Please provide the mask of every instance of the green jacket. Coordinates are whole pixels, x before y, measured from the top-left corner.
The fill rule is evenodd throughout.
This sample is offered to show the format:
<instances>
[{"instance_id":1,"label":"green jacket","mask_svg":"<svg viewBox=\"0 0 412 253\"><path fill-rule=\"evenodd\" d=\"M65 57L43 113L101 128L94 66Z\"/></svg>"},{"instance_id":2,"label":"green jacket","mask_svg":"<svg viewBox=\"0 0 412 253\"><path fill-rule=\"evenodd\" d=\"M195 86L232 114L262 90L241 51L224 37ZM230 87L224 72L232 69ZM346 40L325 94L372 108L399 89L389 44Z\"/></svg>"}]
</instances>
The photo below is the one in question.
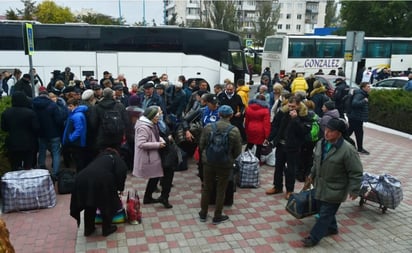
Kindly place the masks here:
<instances>
[{"instance_id":1,"label":"green jacket","mask_svg":"<svg viewBox=\"0 0 412 253\"><path fill-rule=\"evenodd\" d=\"M230 161L226 164L214 164L208 163L206 155L206 149L209 143L209 135L212 130L210 123L202 129L202 133L200 138L199 147L199 151L202 157L202 162L208 164L216 166L224 167L228 167L232 168L235 160L240 154L242 150L242 146L240 133L237 127L232 128L229 133L228 138L229 157ZM230 125L230 121L223 118L219 118L221 119L216 123L217 129L221 131L225 129Z\"/></svg>"},{"instance_id":2,"label":"green jacket","mask_svg":"<svg viewBox=\"0 0 412 253\"><path fill-rule=\"evenodd\" d=\"M326 142L323 139L317 143L314 154L314 164L311 171L311 176L314 182L314 186L316 190L315 198L325 202L336 203L344 202L349 194L353 194L358 195L360 189L363 172L363 167L359 155L353 146L342 138L341 137L330 149L322 161L322 150Z\"/></svg>"}]
</instances>

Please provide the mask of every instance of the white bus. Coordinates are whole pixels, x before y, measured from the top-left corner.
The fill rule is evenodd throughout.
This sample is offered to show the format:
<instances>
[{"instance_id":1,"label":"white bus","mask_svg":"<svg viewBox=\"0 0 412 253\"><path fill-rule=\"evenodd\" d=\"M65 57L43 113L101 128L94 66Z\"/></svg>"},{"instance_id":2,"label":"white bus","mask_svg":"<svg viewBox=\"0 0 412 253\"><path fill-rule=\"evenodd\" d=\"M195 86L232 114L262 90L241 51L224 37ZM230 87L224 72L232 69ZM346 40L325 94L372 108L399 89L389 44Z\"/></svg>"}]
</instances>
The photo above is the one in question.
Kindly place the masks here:
<instances>
[{"instance_id":1,"label":"white bus","mask_svg":"<svg viewBox=\"0 0 412 253\"><path fill-rule=\"evenodd\" d=\"M293 70L307 74L311 74L315 73L321 68L326 75L331 70L337 70L338 67L343 67L346 71L347 76L350 70L352 62L345 62L344 58L345 44L346 36L327 36L281 35L274 35L266 37L262 59L262 70L266 67L270 67L273 73L278 73L282 76ZM412 66L412 38L370 37L365 37L361 61L356 63L354 69L357 72L364 67L370 67L377 69L384 67L389 67L393 71L403 71Z\"/></svg>"},{"instance_id":2,"label":"white bus","mask_svg":"<svg viewBox=\"0 0 412 253\"><path fill-rule=\"evenodd\" d=\"M85 73L91 72L95 78L101 79L104 71L109 71L115 77L122 72L130 83L137 82L155 72L159 75L163 73L167 73L171 82L176 81L179 75L183 75L187 78L203 78L211 84L222 83L227 77L233 81L243 78L247 72L246 61L239 36L224 31L209 29L170 27L143 27L103 26L83 24L34 24L33 27L35 52L32 57L33 65L40 76L47 84L54 69L63 71L65 67L70 67L77 78L82 80ZM3 21L0 25L0 70L11 70L18 67L26 74L29 70L29 59L24 53L22 34L22 24Z\"/></svg>"}]
</instances>

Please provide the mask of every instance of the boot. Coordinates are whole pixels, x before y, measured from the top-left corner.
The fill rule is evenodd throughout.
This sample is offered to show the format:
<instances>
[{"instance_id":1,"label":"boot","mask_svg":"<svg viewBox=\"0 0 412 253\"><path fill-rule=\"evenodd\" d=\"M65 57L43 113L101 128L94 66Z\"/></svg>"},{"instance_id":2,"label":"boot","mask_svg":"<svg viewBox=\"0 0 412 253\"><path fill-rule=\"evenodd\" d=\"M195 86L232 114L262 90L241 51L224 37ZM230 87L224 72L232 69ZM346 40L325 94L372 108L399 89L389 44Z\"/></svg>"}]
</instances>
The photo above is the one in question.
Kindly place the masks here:
<instances>
[{"instance_id":1,"label":"boot","mask_svg":"<svg viewBox=\"0 0 412 253\"><path fill-rule=\"evenodd\" d=\"M173 208L173 206L169 203L168 199L163 197L160 197L156 200L164 206L164 207L168 209Z\"/></svg>"}]
</instances>

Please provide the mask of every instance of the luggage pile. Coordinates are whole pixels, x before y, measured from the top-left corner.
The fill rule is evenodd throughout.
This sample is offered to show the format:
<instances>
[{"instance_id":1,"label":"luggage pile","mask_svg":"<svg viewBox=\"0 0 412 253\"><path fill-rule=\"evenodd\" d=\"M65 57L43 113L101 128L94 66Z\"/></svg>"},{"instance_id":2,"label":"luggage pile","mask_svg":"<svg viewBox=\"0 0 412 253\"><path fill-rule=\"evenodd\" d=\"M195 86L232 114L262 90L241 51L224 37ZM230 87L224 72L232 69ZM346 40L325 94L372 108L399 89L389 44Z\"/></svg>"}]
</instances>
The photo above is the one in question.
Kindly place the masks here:
<instances>
[{"instance_id":1,"label":"luggage pile","mask_svg":"<svg viewBox=\"0 0 412 253\"><path fill-rule=\"evenodd\" d=\"M403 192L401 186L401 182L394 177L388 174L377 175L365 172L364 172L362 180L361 189L359 195L361 199L358 205L363 206L367 201L371 201L379 204L379 208L380 208L384 214L388 208L395 209L400 203L403 199Z\"/></svg>"},{"instance_id":2,"label":"luggage pile","mask_svg":"<svg viewBox=\"0 0 412 253\"><path fill-rule=\"evenodd\" d=\"M31 210L45 208L50 208L56 206L56 195L52 179L48 170L40 169L34 169L30 170L22 170L9 172L5 173L1 179L1 186L3 202L3 212L6 213L16 211Z\"/></svg>"}]
</instances>

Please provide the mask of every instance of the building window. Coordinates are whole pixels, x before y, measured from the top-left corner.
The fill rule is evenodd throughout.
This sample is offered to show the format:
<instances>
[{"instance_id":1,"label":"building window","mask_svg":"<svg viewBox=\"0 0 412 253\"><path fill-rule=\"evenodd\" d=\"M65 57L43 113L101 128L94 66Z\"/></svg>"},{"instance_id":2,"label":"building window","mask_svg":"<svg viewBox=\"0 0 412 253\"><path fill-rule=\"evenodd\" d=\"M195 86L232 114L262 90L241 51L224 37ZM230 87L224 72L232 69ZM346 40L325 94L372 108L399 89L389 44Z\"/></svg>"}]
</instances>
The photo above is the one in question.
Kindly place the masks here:
<instances>
[{"instance_id":1,"label":"building window","mask_svg":"<svg viewBox=\"0 0 412 253\"><path fill-rule=\"evenodd\" d=\"M297 19L300 20L302 19L302 14L297 14Z\"/></svg>"},{"instance_id":2,"label":"building window","mask_svg":"<svg viewBox=\"0 0 412 253\"><path fill-rule=\"evenodd\" d=\"M301 25L299 24L297 25L296 26L296 30L299 31L301 30Z\"/></svg>"},{"instance_id":3,"label":"building window","mask_svg":"<svg viewBox=\"0 0 412 253\"><path fill-rule=\"evenodd\" d=\"M286 24L286 30L290 30L290 24Z\"/></svg>"},{"instance_id":4,"label":"building window","mask_svg":"<svg viewBox=\"0 0 412 253\"><path fill-rule=\"evenodd\" d=\"M281 30L282 28L282 24L278 24L277 27L277 28Z\"/></svg>"},{"instance_id":5,"label":"building window","mask_svg":"<svg viewBox=\"0 0 412 253\"><path fill-rule=\"evenodd\" d=\"M291 14L286 14L286 19L291 19Z\"/></svg>"}]
</instances>

